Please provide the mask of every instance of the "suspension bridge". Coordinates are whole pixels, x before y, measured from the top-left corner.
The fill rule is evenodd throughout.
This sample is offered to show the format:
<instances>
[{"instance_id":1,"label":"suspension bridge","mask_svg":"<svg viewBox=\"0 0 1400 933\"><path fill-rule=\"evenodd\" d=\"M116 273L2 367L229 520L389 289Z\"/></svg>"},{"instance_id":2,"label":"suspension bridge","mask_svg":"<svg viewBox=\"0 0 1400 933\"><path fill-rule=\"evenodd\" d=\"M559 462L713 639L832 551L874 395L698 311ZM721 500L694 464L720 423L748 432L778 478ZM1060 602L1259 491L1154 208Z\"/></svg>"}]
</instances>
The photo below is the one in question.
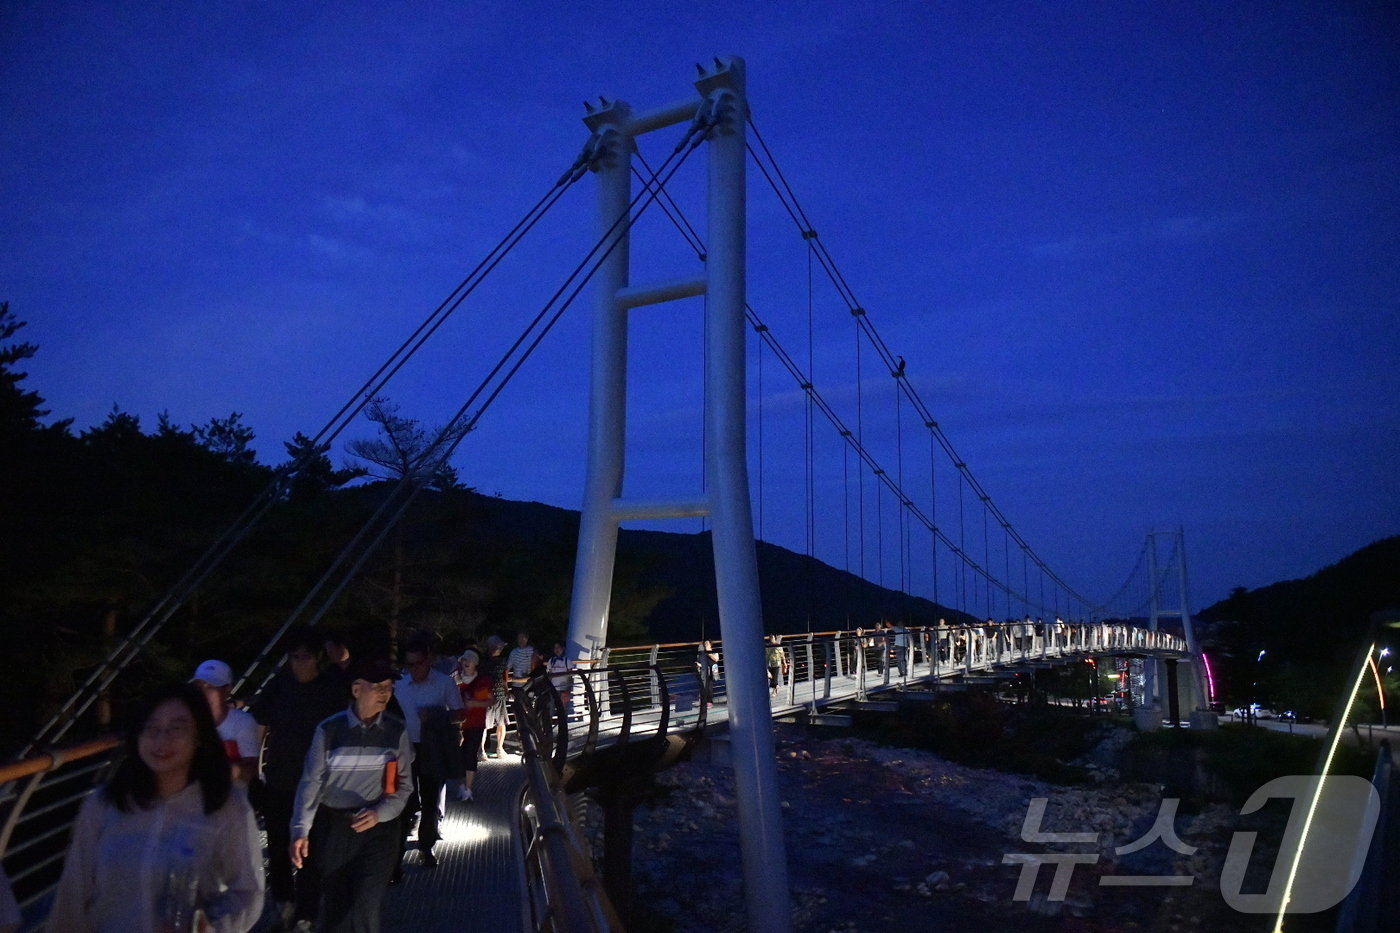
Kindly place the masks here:
<instances>
[{"instance_id":1,"label":"suspension bridge","mask_svg":"<svg viewBox=\"0 0 1400 933\"><path fill-rule=\"evenodd\" d=\"M507 892L491 929L617 929L620 922L605 890L627 852L604 853L601 883L574 824L570 795L607 788L639 770L656 769L701 747L720 748L735 773L748 929L780 932L789 928L786 863L771 725L776 717L821 722L885 694L908 696L996 684L1019 672L1107 657L1137 664L1125 693L1152 718L1179 721L1207 708L1209 686L1187 608L1186 556L1180 531L1152 531L1120 591L1099 602L1076 589L1030 545L947 436L910 374L919 356L891 346L806 213L750 112L739 58L700 66L694 94L650 111L608 98L586 105L587 141L574 161L312 438L303 459L330 448L455 313L468 313L474 295L557 203L592 176L597 223L577 262L541 307L479 364L481 376L437 435L243 670L237 694L253 694L277 669L273 647L292 624L320 622L438 470L490 415L493 405L582 295L593 300L587 467L567 640L584 696L569 710L544 680L514 693L523 762L487 764L485 784L501 805L449 818L446 871L412 873L386 906L389 928L447 929L483 887ZM63 846L56 814L91 790L108 763L111 740L96 739L71 752L51 751L90 729L94 705L276 504L304 461L288 465L150 610L42 729L3 785L6 821L0 851L37 927ZM712 671L695 642L622 649L608 644L608 620L618 532L624 523L699 522L712 541L720 632ZM694 436L661 441L695 445L702 468L695 487L665 488L664 479L627 474L629 358L630 319L643 308L688 301L702 305L699 340L682 357L699 363L704 390ZM806 632L786 635L781 683L770 689L755 539L780 540L796 553L925 601L929 617L899 619L898 636L813 624L820 593L808 597ZM747 290L748 167L792 224L791 240L802 253L806 284L779 306L759 307ZM660 216L661 231L683 246L689 269L638 270L643 220ZM702 221L686 212L683 172L701 150L708 156ZM843 360L818 352L816 335L841 328L851 335Z\"/></svg>"}]
</instances>

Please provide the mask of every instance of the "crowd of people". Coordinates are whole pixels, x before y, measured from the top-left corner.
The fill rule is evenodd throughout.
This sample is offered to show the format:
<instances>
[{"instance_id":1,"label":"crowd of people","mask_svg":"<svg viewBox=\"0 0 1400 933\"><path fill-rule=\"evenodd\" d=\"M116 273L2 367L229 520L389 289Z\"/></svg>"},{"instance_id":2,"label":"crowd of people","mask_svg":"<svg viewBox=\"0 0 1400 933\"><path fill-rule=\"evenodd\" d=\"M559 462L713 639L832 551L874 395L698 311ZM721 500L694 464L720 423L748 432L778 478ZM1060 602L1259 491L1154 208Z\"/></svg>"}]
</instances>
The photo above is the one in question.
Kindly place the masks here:
<instances>
[{"instance_id":1,"label":"crowd of people","mask_svg":"<svg viewBox=\"0 0 1400 933\"><path fill-rule=\"evenodd\" d=\"M910 674L913 663L977 664L1008 655L1028 655L1042 650L1130 647L1139 645L1144 633L1123 622L1068 623L1058 617L1050 622L1029 617L951 625L942 617L933 625L909 626L884 618L871 629L857 628L840 642L841 668L847 672L867 670L902 679ZM777 697L794 679L793 639L802 636L764 635L763 651L771 696ZM697 645L695 666L702 702L710 706L721 694L722 672L721 645L706 639Z\"/></svg>"},{"instance_id":2,"label":"crowd of people","mask_svg":"<svg viewBox=\"0 0 1400 933\"><path fill-rule=\"evenodd\" d=\"M112 778L86 799L79 813L51 912L48 928L66 931L157 931L161 933L239 933L256 925L270 896L273 929L377 932L385 889L401 880L407 844L416 824L417 860L428 869L438 866L435 849L447 800L473 803L475 774L482 758L506 756L509 685L546 675L567 704L573 674L561 642L544 656L521 631L510 653L497 635L444 659L429 636L411 636L401 646L402 671L381 658L354 657L344 640L302 626L284 637L285 663L246 708L232 701L233 675L229 664L215 658L199 664L189 682L157 689L135 712ZM259 817L267 834L267 870L264 876Z\"/></svg>"},{"instance_id":3,"label":"crowd of people","mask_svg":"<svg viewBox=\"0 0 1400 933\"><path fill-rule=\"evenodd\" d=\"M547 677L570 719L576 674L560 641L545 655L520 631L513 649L495 634L444 657L430 636L410 636L401 644L402 671L380 658L356 656L341 638L300 627L283 638L284 664L245 708L231 699L234 678L229 664L214 658L198 665L189 681L157 690L141 706L126 735L125 750L109 781L86 800L79 814L48 927L66 931L152 930L167 933L248 931L271 897L274 930L377 931L384 890L401 880L409 840L416 826L417 863L435 869L441 819L448 801L473 803L480 761L506 756L510 685ZM1037 644L1068 647L1124 644L1134 636L1126 625L1046 623L1028 618L950 627L947 622L912 629L888 620L845 641L854 669L874 663L888 676L904 676L918 659L958 663L996 653L1033 650ZM722 702L724 667L721 645L705 640L697 645L695 665L702 703ZM764 655L773 696L794 680L794 660L781 635L765 636ZM266 829L268 870L264 879L257 819Z\"/></svg>"}]
</instances>

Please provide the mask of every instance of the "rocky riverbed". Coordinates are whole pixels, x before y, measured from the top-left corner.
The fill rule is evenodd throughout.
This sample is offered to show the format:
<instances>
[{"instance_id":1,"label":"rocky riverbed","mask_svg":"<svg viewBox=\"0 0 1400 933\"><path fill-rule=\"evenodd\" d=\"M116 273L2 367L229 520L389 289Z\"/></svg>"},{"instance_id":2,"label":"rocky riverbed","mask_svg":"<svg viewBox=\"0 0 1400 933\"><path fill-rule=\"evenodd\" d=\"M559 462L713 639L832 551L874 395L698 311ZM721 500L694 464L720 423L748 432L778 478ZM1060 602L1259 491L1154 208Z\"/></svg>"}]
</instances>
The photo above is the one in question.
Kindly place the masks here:
<instances>
[{"instance_id":1,"label":"rocky riverbed","mask_svg":"<svg viewBox=\"0 0 1400 933\"><path fill-rule=\"evenodd\" d=\"M1056 786L1025 776L962 766L925 752L884 747L858 738L831 738L818 731L783 725L776 736L795 931L941 931L1090 933L1094 931L1266 930L1267 921L1230 911L1219 894L1220 866L1239 812L1219 804L1174 817L1178 852L1160 838L1134 852L1118 851L1150 833L1163 809L1160 787L1120 782L1112 768L1113 746L1131 735L1123 729L1106 733L1097 751L1082 761L1094 783L1084 786ZM733 777L728 767L690 761L659 775L656 799L637 809L634 872L643 919L631 928L686 933L745 930ZM1015 897L1023 867L1003 859L1015 854L1077 854L1063 898L1050 896L1055 864L1042 864L1029 897ZM1029 807L1043 799L1044 812L1031 831L1090 834L1092 841L1029 842L1022 838ZM1190 885L1099 884L1108 877L1190 877ZM602 818L595 812L588 821L597 830Z\"/></svg>"}]
</instances>

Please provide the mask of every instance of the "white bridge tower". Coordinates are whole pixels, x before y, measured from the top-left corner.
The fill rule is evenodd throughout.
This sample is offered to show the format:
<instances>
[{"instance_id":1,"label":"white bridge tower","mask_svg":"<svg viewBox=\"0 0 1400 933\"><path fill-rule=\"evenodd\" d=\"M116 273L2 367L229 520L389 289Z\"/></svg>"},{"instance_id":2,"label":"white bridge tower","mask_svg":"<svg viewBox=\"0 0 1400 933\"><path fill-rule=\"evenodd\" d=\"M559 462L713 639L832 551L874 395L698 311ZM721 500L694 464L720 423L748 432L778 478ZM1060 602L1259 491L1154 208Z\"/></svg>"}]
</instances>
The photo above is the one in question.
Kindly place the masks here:
<instances>
[{"instance_id":1,"label":"white bridge tower","mask_svg":"<svg viewBox=\"0 0 1400 933\"><path fill-rule=\"evenodd\" d=\"M1190 667L1176 671L1177 682L1187 684L1187 695L1193 709L1208 710L1207 694L1200 647L1196 639L1189 609L1189 597L1183 528L1149 531L1146 544L1148 577L1150 589L1150 613L1148 627L1156 632L1162 619L1178 619L1188 648ZM1169 670L1177 669L1175 664L1168 666L1158 661L1145 663L1146 682L1144 686L1145 703L1161 705L1159 690L1164 683L1169 691L1174 685L1161 675L1165 666ZM1160 538L1168 543L1168 570L1174 569L1175 594L1164 593L1168 583L1166 575L1159 577Z\"/></svg>"},{"instance_id":2,"label":"white bridge tower","mask_svg":"<svg viewBox=\"0 0 1400 933\"><path fill-rule=\"evenodd\" d=\"M591 168L598 180L598 223L610 251L595 275L597 293L593 339L587 474L569 622L569 652L576 659L598 659L605 644L619 524L626 520L708 516L711 525L719 616L728 690L728 712L742 851L749 930L780 933L791 929L789 895L769 696L762 647L763 631L746 457L745 328L746 292L746 122L748 113L743 59L729 58L703 70L695 86L700 96L638 115L623 101L607 102L584 119L593 134ZM689 490L666 500L635 500L623 496L628 316L634 308L702 295L706 298L704 491ZM627 213L629 209L634 139L642 133L697 120L709 153L706 261L692 277L644 285L631 285Z\"/></svg>"}]
</instances>

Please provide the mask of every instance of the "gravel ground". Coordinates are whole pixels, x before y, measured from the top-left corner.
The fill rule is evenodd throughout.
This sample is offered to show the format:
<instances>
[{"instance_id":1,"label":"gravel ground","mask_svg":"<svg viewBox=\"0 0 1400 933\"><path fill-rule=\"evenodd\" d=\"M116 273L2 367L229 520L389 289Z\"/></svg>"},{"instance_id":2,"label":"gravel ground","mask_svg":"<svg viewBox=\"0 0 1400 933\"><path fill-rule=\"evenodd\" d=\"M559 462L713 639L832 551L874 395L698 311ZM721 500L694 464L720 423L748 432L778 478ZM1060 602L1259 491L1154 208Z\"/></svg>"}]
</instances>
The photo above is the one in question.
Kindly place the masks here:
<instances>
[{"instance_id":1,"label":"gravel ground","mask_svg":"<svg viewBox=\"0 0 1400 933\"><path fill-rule=\"evenodd\" d=\"M1162 804L1159 787L1120 783L1111 768L1113 736L1088 763L1100 784L1062 788L1029 777L961 766L920 751L886 748L860 739L824 737L824 733L781 725L778 734L779 773L796 932L939 931L1093 933L1112 931L1249 931L1267 929L1268 923L1230 911L1218 891L1220 864L1239 814L1221 806L1175 817L1176 835L1196 852L1180 855L1159 841L1121 857L1114 849L1139 839L1153 827ZM650 918L632 927L690 933L745 930L732 773L725 767L688 761L658 776L661 792L653 803L637 808L634 868L638 898ZM1043 865L1029 901L1014 898L1022 866L1002 863L1006 853L1058 853L1098 856L1092 864L1076 865L1064 900L1047 898L1054 866ZM1030 804L1034 798L1047 798L1040 830L1098 834L1090 843L1032 843L1020 838ZM1191 875L1190 887L1100 886L1104 876ZM598 853L601 817L595 809L589 819Z\"/></svg>"}]
</instances>

